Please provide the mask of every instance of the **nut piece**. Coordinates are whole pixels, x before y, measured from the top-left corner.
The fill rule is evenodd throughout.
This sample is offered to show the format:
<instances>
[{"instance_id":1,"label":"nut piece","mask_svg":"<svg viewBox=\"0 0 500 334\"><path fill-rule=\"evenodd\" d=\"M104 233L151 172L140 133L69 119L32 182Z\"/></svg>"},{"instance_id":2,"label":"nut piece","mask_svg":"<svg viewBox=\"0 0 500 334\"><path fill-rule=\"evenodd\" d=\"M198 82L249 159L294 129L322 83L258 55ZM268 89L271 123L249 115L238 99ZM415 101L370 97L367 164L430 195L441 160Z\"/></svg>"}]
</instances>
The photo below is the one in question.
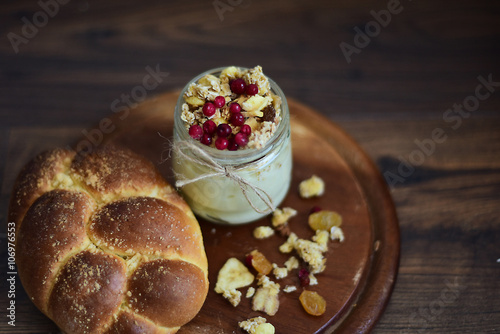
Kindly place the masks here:
<instances>
[{"instance_id":1,"label":"nut piece","mask_svg":"<svg viewBox=\"0 0 500 334\"><path fill-rule=\"evenodd\" d=\"M237 306L241 299L241 292L237 291L236 289L248 286L252 284L254 280L254 275L249 271L245 265L235 258L229 258L219 272L217 282L215 288L215 292L221 294L233 304L233 306Z\"/></svg>"},{"instance_id":2,"label":"nut piece","mask_svg":"<svg viewBox=\"0 0 500 334\"><path fill-rule=\"evenodd\" d=\"M268 321L264 318L259 316L259 317L252 318L238 323L239 327L251 334L273 334L275 333L275 329L273 325L266 322Z\"/></svg>"},{"instance_id":3,"label":"nut piece","mask_svg":"<svg viewBox=\"0 0 500 334\"><path fill-rule=\"evenodd\" d=\"M306 180L302 181L299 185L299 192L301 197L304 198L309 198L323 195L325 189L325 185L323 180L314 174L312 177Z\"/></svg>"}]
</instances>

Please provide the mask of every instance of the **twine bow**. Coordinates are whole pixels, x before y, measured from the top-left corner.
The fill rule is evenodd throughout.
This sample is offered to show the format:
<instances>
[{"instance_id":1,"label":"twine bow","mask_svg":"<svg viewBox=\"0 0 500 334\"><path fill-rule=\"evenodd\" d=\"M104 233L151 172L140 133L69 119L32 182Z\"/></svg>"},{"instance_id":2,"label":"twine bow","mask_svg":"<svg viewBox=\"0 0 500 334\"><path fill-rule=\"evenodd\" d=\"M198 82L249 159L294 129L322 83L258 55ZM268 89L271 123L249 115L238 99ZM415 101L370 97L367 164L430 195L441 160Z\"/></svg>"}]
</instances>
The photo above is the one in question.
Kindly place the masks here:
<instances>
[{"instance_id":1,"label":"twine bow","mask_svg":"<svg viewBox=\"0 0 500 334\"><path fill-rule=\"evenodd\" d=\"M246 199L252 208L257 212L261 214L266 214L272 212L276 209L270 196L266 191L252 184L240 176L236 173L237 169L231 166L223 166L213 159L207 152L196 145L188 141L175 141L172 148L181 160L186 160L199 165L207 167L213 171L190 179L186 178L184 175L176 173L176 187L181 188L189 184L208 178L216 176L223 176L228 178L237 183ZM249 192L255 193L265 204L267 208L264 211L258 208L249 196ZM186 154L186 152L190 152L194 154Z\"/></svg>"}]
</instances>

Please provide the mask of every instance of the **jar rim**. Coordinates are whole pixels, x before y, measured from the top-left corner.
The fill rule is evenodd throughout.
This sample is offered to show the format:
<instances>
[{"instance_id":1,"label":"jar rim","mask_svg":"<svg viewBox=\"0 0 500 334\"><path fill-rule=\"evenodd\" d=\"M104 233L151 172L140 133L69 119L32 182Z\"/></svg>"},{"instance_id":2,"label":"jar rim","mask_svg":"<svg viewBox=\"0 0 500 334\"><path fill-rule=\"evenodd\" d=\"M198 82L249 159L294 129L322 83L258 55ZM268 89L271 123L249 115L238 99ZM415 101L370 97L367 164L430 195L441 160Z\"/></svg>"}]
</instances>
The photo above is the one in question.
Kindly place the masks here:
<instances>
[{"instance_id":1,"label":"jar rim","mask_svg":"<svg viewBox=\"0 0 500 334\"><path fill-rule=\"evenodd\" d=\"M281 119L276 130L271 137L262 148L243 149L234 151L224 150L219 150L215 148L204 145L198 141L191 138L181 119L181 112L184 101L184 94L191 84L196 82L207 74L217 74L221 72L229 66L224 66L211 69L197 75L188 82L181 91L176 104L174 114L174 122L175 132L184 140L190 140L194 144L206 151L212 158L221 163L226 164L236 165L259 159L264 156L284 140L282 135L285 131L289 133L289 111L287 101L283 92L276 82L266 75L271 87L271 91L281 98ZM249 68L237 66L236 67L242 70L246 70Z\"/></svg>"}]
</instances>

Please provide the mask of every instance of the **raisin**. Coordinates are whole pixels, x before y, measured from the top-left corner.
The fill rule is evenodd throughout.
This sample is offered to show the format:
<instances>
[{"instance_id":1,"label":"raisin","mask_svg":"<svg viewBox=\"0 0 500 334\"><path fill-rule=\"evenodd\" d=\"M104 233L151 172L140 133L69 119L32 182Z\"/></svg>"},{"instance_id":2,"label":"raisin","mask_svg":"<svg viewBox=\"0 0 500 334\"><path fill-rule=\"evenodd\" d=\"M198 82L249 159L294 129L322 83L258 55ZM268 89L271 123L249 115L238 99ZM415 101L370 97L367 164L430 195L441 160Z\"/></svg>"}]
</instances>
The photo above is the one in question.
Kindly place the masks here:
<instances>
[{"instance_id":1,"label":"raisin","mask_svg":"<svg viewBox=\"0 0 500 334\"><path fill-rule=\"evenodd\" d=\"M261 121L266 121L273 122L275 119L276 112L275 108L271 105L269 105L262 109L263 115L261 118Z\"/></svg>"},{"instance_id":2,"label":"raisin","mask_svg":"<svg viewBox=\"0 0 500 334\"><path fill-rule=\"evenodd\" d=\"M337 213L333 211L322 210L314 213L310 214L308 220L309 225L314 231L321 230L328 231L334 226L339 227L342 222L342 216Z\"/></svg>"},{"instance_id":3,"label":"raisin","mask_svg":"<svg viewBox=\"0 0 500 334\"><path fill-rule=\"evenodd\" d=\"M304 309L307 313L315 316L319 316L323 314L326 310L326 302L323 297L316 292L312 291L304 290L300 295L299 299Z\"/></svg>"}]
</instances>

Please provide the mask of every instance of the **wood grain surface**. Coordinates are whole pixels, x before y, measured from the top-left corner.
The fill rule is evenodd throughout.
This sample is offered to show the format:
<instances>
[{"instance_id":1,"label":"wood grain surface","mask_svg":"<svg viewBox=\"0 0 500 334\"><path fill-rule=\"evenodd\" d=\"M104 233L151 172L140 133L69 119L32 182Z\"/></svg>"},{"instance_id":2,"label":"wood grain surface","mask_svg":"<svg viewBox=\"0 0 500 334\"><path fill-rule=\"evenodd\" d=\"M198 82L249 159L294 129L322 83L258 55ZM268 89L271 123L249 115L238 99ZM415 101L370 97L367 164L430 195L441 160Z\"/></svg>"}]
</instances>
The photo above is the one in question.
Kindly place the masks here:
<instances>
[{"instance_id":1,"label":"wood grain surface","mask_svg":"<svg viewBox=\"0 0 500 334\"><path fill-rule=\"evenodd\" d=\"M18 280L16 286L16 328L7 324L6 309L8 304L6 218L7 204L14 179L22 165L43 149L78 142L84 133L95 133L96 126L111 114L123 115L124 107L181 87L196 74L210 68L232 64L244 66L261 65L289 96L312 108L336 123L358 142L376 164L389 186L396 206L401 232L401 258L398 278L388 306L373 330L374 333L498 333L500 313L500 200L500 65L500 2L491 0L457 1L403 0L399 1L253 0L232 1L229 9L219 16L212 1L90 1L82 0L60 1L57 13L45 21L40 3L55 3L51 1L2 1L0 5L0 27L2 38L0 45L0 148L1 198L0 279L1 333L31 333L22 323L28 321L38 329L36 333L56 332L56 328L30 304ZM385 27L373 30L369 42L362 43L356 28L364 32L368 23L390 7L394 13ZM141 95L144 80L150 71L157 71L158 85ZM360 46L349 64L340 47L342 42L355 46L356 37ZM13 33L23 39L15 48L12 43ZM39 25L31 32L26 22Z\"/></svg>"}]
</instances>

